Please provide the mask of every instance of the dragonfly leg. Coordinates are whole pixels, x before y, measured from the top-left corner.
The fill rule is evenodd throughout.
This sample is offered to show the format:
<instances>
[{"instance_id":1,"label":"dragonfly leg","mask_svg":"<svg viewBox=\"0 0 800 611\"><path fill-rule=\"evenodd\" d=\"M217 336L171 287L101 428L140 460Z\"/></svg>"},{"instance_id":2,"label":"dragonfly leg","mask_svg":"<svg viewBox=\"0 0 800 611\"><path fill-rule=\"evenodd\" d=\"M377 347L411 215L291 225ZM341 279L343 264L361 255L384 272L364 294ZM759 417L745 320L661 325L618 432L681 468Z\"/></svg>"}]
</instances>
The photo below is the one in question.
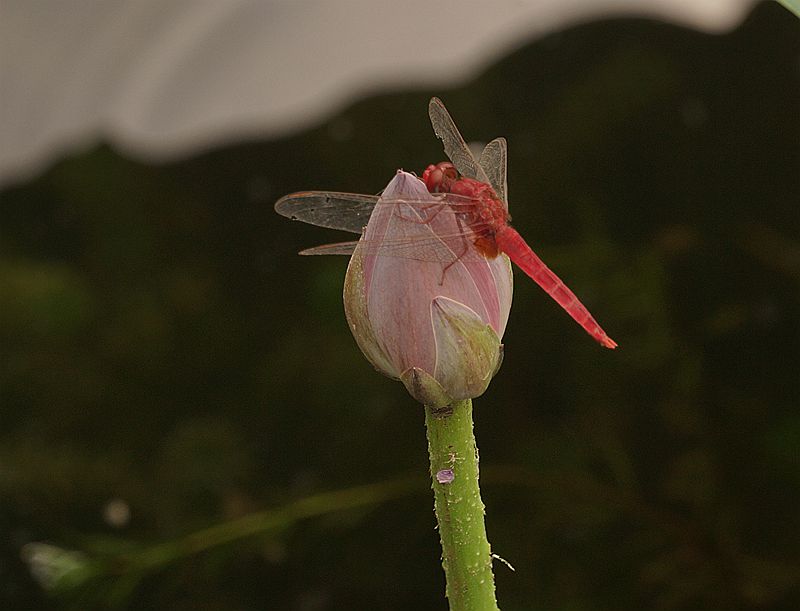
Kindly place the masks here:
<instances>
[{"instance_id":1,"label":"dragonfly leg","mask_svg":"<svg viewBox=\"0 0 800 611\"><path fill-rule=\"evenodd\" d=\"M456 219L461 237L463 249L458 255L443 268L439 286L443 285L446 272L468 252L470 245L464 234L465 230L461 217L456 213Z\"/></svg>"},{"instance_id":2,"label":"dragonfly leg","mask_svg":"<svg viewBox=\"0 0 800 611\"><path fill-rule=\"evenodd\" d=\"M431 203L417 208L425 213L425 218L419 218L407 217L397 210L393 213L402 220L418 224L426 225L431 223L442 210L451 208L444 202L440 203L436 202L437 203ZM428 214L428 210L435 209L435 212L431 215Z\"/></svg>"}]
</instances>

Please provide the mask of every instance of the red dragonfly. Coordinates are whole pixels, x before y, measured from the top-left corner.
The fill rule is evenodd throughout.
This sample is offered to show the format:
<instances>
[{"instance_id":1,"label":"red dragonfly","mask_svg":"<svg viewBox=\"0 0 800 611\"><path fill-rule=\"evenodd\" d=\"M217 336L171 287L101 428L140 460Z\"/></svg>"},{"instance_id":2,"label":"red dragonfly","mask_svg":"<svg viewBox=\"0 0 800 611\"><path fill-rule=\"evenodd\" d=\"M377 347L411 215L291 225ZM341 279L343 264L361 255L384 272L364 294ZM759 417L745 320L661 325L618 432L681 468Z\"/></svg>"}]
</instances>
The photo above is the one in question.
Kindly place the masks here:
<instances>
[{"instance_id":1,"label":"red dragonfly","mask_svg":"<svg viewBox=\"0 0 800 611\"><path fill-rule=\"evenodd\" d=\"M428 237L412 236L370 244L362 238L359 247L369 249L381 256L396 256L414 259L449 262L444 271L457 260L467 257L495 258L502 252L543 289L588 333L604 347L613 349L618 346L604 331L577 297L535 253L516 230L510 226L506 192L507 143L503 137L488 142L477 161L469 149L444 105L438 98L432 98L429 105L429 114L435 134L443 141L445 153L451 161L428 166L421 177L433 198L422 201L394 200L359 194L314 191L294 193L281 198L275 205L276 212L293 219L324 227L348 231L361 234L376 206L396 206L398 216L410 208L415 214L414 223L428 223L443 210L451 211L457 222L458 231L455 235ZM357 242L344 242L304 250L300 254L352 254ZM463 248L453 247L453 238L461 242Z\"/></svg>"}]
</instances>

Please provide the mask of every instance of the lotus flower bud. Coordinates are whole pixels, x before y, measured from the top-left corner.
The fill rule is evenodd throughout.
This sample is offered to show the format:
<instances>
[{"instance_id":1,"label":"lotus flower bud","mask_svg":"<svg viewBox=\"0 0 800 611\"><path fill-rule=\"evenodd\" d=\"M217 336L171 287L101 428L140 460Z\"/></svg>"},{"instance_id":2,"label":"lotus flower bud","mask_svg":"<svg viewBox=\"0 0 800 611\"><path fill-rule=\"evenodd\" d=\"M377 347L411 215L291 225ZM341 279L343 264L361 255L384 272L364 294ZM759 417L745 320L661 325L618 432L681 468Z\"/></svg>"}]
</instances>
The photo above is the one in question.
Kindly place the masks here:
<instances>
[{"instance_id":1,"label":"lotus flower bud","mask_svg":"<svg viewBox=\"0 0 800 611\"><path fill-rule=\"evenodd\" d=\"M350 328L362 352L377 369L389 377L401 380L411 395L422 403L434 407L481 395L498 369L502 358L502 338L510 310L512 294L512 274L509 259L503 254L489 260L472 252L469 238L461 237L465 221L459 222L451 207L437 202L420 179L409 173L399 171L382 193L381 202L403 200L408 204L377 205L350 261L345 281L344 304Z\"/></svg>"}]
</instances>

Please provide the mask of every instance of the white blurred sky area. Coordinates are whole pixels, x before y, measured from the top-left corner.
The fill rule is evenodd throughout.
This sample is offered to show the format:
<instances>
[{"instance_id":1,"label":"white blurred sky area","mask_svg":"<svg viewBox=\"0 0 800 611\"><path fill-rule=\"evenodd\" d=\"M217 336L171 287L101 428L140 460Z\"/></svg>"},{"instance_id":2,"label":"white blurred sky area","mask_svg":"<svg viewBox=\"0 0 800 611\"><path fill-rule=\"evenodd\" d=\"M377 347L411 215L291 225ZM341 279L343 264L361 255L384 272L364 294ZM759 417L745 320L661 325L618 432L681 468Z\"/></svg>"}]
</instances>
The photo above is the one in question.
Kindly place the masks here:
<instances>
[{"instance_id":1,"label":"white blurred sky area","mask_svg":"<svg viewBox=\"0 0 800 611\"><path fill-rule=\"evenodd\" d=\"M485 0L479 1L377 0L0 0L0 185L27 179L58 157L104 139L139 159L167 160L238 140L284 136L310 125L364 95L403 88L450 87L466 81L514 49L552 31L591 19L642 15L717 33L737 26L755 0Z\"/></svg>"}]
</instances>

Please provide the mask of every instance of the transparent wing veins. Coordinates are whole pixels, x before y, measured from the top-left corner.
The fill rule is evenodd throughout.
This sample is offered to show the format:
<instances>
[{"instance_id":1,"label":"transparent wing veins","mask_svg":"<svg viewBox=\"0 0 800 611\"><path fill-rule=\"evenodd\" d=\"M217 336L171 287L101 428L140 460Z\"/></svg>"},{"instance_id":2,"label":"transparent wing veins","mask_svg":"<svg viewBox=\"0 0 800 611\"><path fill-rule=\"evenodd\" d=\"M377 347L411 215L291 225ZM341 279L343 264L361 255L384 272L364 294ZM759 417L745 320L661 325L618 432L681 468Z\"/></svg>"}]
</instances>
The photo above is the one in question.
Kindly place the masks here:
<instances>
[{"instance_id":1,"label":"transparent wing veins","mask_svg":"<svg viewBox=\"0 0 800 611\"><path fill-rule=\"evenodd\" d=\"M485 172L493 188L508 210L507 187L507 143L505 138L501 137L493 140L488 143L483 150L480 156L479 163Z\"/></svg>"},{"instance_id":2,"label":"transparent wing veins","mask_svg":"<svg viewBox=\"0 0 800 611\"><path fill-rule=\"evenodd\" d=\"M484 257L472 245L476 239L482 235L482 226L478 225L471 229L445 234L432 234L425 236L416 235L400 238L387 238L327 244L303 250L299 254L306 255L351 255L357 244L364 254L401 258L422 261L441 262L448 263L461 258L471 259Z\"/></svg>"},{"instance_id":3,"label":"transparent wing veins","mask_svg":"<svg viewBox=\"0 0 800 611\"><path fill-rule=\"evenodd\" d=\"M302 250L297 254L304 255L342 255L351 256L359 241L348 241L339 243L327 244Z\"/></svg>"},{"instance_id":4,"label":"transparent wing veins","mask_svg":"<svg viewBox=\"0 0 800 611\"><path fill-rule=\"evenodd\" d=\"M491 184L489 179L481 165L476 161L470 150L457 128L453 120L440 99L433 97L429 104L429 114L432 126L437 137L443 142L445 153L456 168L462 175L482 182Z\"/></svg>"},{"instance_id":5,"label":"transparent wing veins","mask_svg":"<svg viewBox=\"0 0 800 611\"><path fill-rule=\"evenodd\" d=\"M322 227L347 231L360 234L362 230L367 224L375 207L409 205L421 211L443 205L447 206L457 213L474 211L475 199L450 193L440 194L431 194L429 199L416 200L404 199L380 199L376 196L336 192L308 191L290 194L280 199L275 205L275 210L284 217Z\"/></svg>"},{"instance_id":6,"label":"transparent wing veins","mask_svg":"<svg viewBox=\"0 0 800 611\"><path fill-rule=\"evenodd\" d=\"M379 199L377 196L350 193L311 191L293 193L283 197L275 204L275 211L288 218L327 228L342 230L360 234L363 227L367 225L373 210Z\"/></svg>"}]
</instances>

